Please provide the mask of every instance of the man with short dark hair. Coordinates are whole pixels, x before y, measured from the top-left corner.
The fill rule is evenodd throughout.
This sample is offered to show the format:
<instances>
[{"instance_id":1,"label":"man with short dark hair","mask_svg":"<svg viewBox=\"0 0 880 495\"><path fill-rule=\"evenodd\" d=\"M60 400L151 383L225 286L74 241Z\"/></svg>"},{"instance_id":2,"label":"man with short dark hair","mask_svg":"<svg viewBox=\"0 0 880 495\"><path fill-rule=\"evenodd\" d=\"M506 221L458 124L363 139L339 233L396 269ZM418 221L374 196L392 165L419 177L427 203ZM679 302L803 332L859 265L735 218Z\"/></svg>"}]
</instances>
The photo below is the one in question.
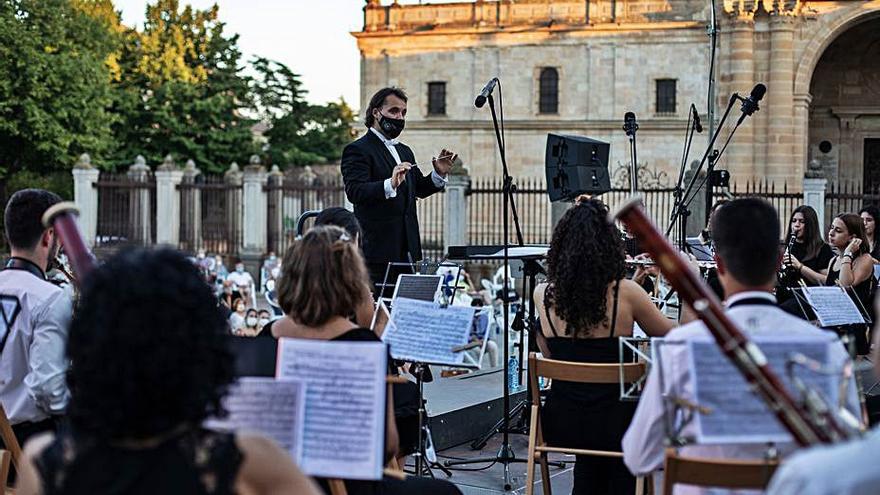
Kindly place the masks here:
<instances>
[{"instance_id":1,"label":"man with short dark hair","mask_svg":"<svg viewBox=\"0 0 880 495\"><path fill-rule=\"evenodd\" d=\"M363 230L363 250L371 278L376 283L383 282L388 262L414 262L422 258L419 227L415 198L425 198L443 189L456 154L444 149L432 160L433 170L429 175L424 175L417 165L412 149L396 140L404 128L407 109L407 96L400 88L385 87L374 94L367 107L364 124L369 129L362 137L346 146L341 159L341 169L347 198L354 206L354 212ZM395 283L398 271L393 270L389 283Z\"/></svg>"},{"instance_id":2,"label":"man with short dark hair","mask_svg":"<svg viewBox=\"0 0 880 495\"><path fill-rule=\"evenodd\" d=\"M757 198L743 198L726 203L715 212L713 218L713 235L718 276L727 298L724 303L729 317L744 334L760 345L759 340L769 336L794 343L831 334L784 312L775 305L775 298L772 293L781 256L779 247L780 227L776 211L768 202ZM689 359L687 342L711 338L708 329L700 320L672 330L664 338L665 344L660 349L660 361L667 364L668 370L656 365L652 367L634 417L623 439L624 462L634 475L658 474L664 463L664 450L667 446L665 421L666 399L677 397L693 401L695 386L685 364ZM721 445L690 445L682 448L682 454L700 457L761 459L767 450L767 443L733 443ZM833 345L829 353L829 363L840 364L848 358L843 345ZM858 417L859 405L853 381L848 398L849 409ZM693 487L677 486L674 494L705 493ZM777 447L784 453L792 449L794 444L784 444ZM655 478L655 486L663 486L659 479Z\"/></svg>"},{"instance_id":3,"label":"man with short dark hair","mask_svg":"<svg viewBox=\"0 0 880 495\"><path fill-rule=\"evenodd\" d=\"M65 381L68 364L65 354L68 326L72 310L71 301L62 288L48 282L45 274L58 254L60 242L53 228L44 228L41 218L47 209L62 200L55 194L44 190L26 189L14 193L5 207L5 228L12 255L0 273L0 300L2 307L0 322L0 399L20 444L36 433L54 429L56 417L64 411L70 396Z\"/></svg>"}]
</instances>

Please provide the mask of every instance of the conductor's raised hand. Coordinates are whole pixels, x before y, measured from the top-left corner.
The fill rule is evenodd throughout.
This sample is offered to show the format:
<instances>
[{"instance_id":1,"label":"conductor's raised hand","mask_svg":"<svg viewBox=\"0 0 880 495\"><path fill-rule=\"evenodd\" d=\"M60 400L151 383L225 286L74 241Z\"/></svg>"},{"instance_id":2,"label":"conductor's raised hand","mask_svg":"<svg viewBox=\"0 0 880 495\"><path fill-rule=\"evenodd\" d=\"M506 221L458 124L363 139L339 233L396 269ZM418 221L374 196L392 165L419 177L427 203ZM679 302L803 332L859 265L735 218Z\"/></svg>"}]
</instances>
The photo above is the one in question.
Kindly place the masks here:
<instances>
[{"instance_id":1,"label":"conductor's raised hand","mask_svg":"<svg viewBox=\"0 0 880 495\"><path fill-rule=\"evenodd\" d=\"M447 149L442 149L439 156L432 159L432 162L434 169L438 175L445 178L451 170L454 162L457 157L457 154Z\"/></svg>"},{"instance_id":2,"label":"conductor's raised hand","mask_svg":"<svg viewBox=\"0 0 880 495\"><path fill-rule=\"evenodd\" d=\"M397 189L406 179L406 175L412 166L410 162L403 162L396 166L395 166L392 172L391 183L392 188Z\"/></svg>"}]
</instances>

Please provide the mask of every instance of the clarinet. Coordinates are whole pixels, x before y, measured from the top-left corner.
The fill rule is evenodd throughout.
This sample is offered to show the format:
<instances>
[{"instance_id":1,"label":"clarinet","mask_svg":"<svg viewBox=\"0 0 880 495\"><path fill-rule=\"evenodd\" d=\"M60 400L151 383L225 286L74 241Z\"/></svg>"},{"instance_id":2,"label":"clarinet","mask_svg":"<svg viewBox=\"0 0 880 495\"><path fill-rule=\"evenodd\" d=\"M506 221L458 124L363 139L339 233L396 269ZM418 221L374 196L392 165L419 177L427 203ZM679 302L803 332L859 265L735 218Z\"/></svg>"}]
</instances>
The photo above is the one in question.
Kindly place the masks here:
<instances>
[{"instance_id":1,"label":"clarinet","mask_svg":"<svg viewBox=\"0 0 880 495\"><path fill-rule=\"evenodd\" d=\"M64 247L65 252L76 276L75 278L71 277L74 282L81 283L96 266L96 260L87 245L79 229L76 219L79 213L77 206L71 202L62 202L54 205L45 212L42 218L42 223L46 228L53 227Z\"/></svg>"},{"instance_id":2,"label":"clarinet","mask_svg":"<svg viewBox=\"0 0 880 495\"><path fill-rule=\"evenodd\" d=\"M797 281L801 279L796 270L790 265L791 257L791 250L796 240L796 233L792 232L791 234L785 250L785 262L783 262L778 272L778 285L784 287L792 287L796 285Z\"/></svg>"},{"instance_id":3,"label":"clarinet","mask_svg":"<svg viewBox=\"0 0 880 495\"><path fill-rule=\"evenodd\" d=\"M841 426L831 414L822 414L818 417L799 405L767 363L767 359L758 346L751 342L727 316L716 296L698 277L651 222L640 207L641 199L635 198L624 204L614 216L625 224L632 233L638 236L643 248L649 253L658 265L666 278L684 301L689 302L727 357L742 374L751 387L773 412L799 445L806 446L821 443L831 443L848 438L852 435Z\"/></svg>"}]
</instances>

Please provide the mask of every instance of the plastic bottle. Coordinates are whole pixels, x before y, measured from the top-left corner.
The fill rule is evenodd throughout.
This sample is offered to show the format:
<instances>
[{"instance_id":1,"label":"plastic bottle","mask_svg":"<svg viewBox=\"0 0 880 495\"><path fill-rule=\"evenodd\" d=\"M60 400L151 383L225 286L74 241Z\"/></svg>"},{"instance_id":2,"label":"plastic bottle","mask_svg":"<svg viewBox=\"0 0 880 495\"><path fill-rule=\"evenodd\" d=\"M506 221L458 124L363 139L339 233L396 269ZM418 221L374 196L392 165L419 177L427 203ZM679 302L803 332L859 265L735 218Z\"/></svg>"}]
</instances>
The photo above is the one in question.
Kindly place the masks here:
<instances>
[{"instance_id":1,"label":"plastic bottle","mask_svg":"<svg viewBox=\"0 0 880 495\"><path fill-rule=\"evenodd\" d=\"M515 393L519 387L518 379L519 375L519 363L516 355L512 355L509 359L508 364L508 387L511 394Z\"/></svg>"}]
</instances>

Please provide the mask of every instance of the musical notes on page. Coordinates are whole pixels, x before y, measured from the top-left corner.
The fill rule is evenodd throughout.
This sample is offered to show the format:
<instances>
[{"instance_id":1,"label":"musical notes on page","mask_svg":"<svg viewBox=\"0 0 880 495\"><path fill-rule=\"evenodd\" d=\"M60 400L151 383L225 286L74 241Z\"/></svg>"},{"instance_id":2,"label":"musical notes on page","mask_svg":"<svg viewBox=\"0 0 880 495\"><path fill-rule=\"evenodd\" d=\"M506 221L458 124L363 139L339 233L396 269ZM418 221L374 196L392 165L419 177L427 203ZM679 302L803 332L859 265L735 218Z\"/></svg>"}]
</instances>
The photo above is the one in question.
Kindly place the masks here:
<instances>
[{"instance_id":1,"label":"musical notes on page","mask_svg":"<svg viewBox=\"0 0 880 495\"><path fill-rule=\"evenodd\" d=\"M826 287L810 287L801 289L805 297L819 320L821 327L826 328L850 324L861 324L866 322L852 299L842 288L834 286Z\"/></svg>"},{"instance_id":2,"label":"musical notes on page","mask_svg":"<svg viewBox=\"0 0 880 495\"><path fill-rule=\"evenodd\" d=\"M261 434L274 440L298 462L302 453L302 437L304 413L305 385L297 380L277 380L273 378L255 377L245 377L239 379L222 402L229 413L227 417L222 419L210 419L204 424L208 428L224 431L250 431Z\"/></svg>"},{"instance_id":3,"label":"musical notes on page","mask_svg":"<svg viewBox=\"0 0 880 495\"><path fill-rule=\"evenodd\" d=\"M398 298L392 308L391 319L384 332L382 338L390 347L390 351L393 358L406 361L455 366L464 366L464 353L455 351L468 344L474 317L475 308L452 306L444 308L434 303L402 298Z\"/></svg>"},{"instance_id":4,"label":"musical notes on page","mask_svg":"<svg viewBox=\"0 0 880 495\"><path fill-rule=\"evenodd\" d=\"M384 442L386 399L387 348L382 342L350 342L322 341L284 338L280 340L277 371L279 379L294 379L304 382L306 390L302 456L299 465L304 472L313 476L350 479L376 480L382 477Z\"/></svg>"},{"instance_id":5,"label":"musical notes on page","mask_svg":"<svg viewBox=\"0 0 880 495\"><path fill-rule=\"evenodd\" d=\"M695 434L698 443L742 443L791 442L792 438L765 404L751 389L741 374L721 351L715 342L706 340L688 342L690 356L689 371L693 379L695 404L709 410L709 414L695 414ZM764 353L771 368L780 378L796 400L801 400L804 393L790 380L785 364L793 355L800 354L814 361L829 365L830 345L839 345L834 337L821 335L792 339L760 339L755 342ZM831 404L837 403L836 377L795 366L793 372L806 386L818 392Z\"/></svg>"}]
</instances>

